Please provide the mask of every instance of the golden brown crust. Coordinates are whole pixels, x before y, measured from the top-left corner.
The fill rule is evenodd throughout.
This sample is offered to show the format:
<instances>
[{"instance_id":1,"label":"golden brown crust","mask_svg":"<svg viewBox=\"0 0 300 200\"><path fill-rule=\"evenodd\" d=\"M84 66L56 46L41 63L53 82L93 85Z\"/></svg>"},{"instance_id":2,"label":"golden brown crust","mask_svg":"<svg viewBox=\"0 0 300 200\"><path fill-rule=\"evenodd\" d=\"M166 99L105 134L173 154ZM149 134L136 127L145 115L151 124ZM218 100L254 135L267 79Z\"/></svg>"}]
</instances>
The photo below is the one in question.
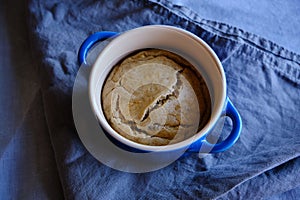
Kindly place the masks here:
<instances>
[{"instance_id":1,"label":"golden brown crust","mask_svg":"<svg viewBox=\"0 0 300 200\"><path fill-rule=\"evenodd\" d=\"M200 74L194 68L191 64L179 56L168 51L156 49L147 49L134 54L127 57L115 66L109 75L104 85L102 93L102 103L105 116L113 129L123 136L131 140L142 144L151 145L166 145L172 143L176 143L192 136L200 130L207 122L210 116L211 109L209 93L206 85Z\"/></svg>"}]
</instances>

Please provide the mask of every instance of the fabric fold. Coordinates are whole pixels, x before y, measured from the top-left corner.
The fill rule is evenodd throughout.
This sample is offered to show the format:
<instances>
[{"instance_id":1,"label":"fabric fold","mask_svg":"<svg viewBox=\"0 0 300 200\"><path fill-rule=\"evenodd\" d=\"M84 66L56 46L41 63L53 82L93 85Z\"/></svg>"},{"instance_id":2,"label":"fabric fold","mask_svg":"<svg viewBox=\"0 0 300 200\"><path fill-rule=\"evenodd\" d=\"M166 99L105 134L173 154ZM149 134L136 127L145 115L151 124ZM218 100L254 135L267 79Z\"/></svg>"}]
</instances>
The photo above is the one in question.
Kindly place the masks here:
<instances>
[{"instance_id":1,"label":"fabric fold","mask_svg":"<svg viewBox=\"0 0 300 200\"><path fill-rule=\"evenodd\" d=\"M154 199L165 198L169 199L178 198L182 199L243 198L254 196L261 198L285 191L279 187L282 181L289 185L285 187L290 189L300 186L295 183L299 156L300 131L298 110L300 109L299 76L299 55L290 52L267 40L228 25L201 19L189 9L176 6L167 1L126 1L116 0L103 2L88 0L90 1L63 1L31 1L29 5L30 17L30 27L37 58L40 62L39 70L43 84L42 91L46 117L61 179L66 199L96 199L145 198ZM84 39L90 34L97 31L111 31L122 32L137 27L150 24L166 24L183 28L198 35L212 47L222 62L226 73L228 86L228 94L242 116L244 125L240 139L231 149L223 153L210 155L200 159L196 154L183 158L160 170L143 174L130 174L114 170L102 164L90 155L81 142L77 134L72 120L71 99L73 82L79 67L76 59L78 50ZM223 131L229 131L231 126L226 126ZM262 189L257 187L262 184ZM256 192L252 195L249 191ZM290 166L286 168L281 166Z\"/></svg>"}]
</instances>

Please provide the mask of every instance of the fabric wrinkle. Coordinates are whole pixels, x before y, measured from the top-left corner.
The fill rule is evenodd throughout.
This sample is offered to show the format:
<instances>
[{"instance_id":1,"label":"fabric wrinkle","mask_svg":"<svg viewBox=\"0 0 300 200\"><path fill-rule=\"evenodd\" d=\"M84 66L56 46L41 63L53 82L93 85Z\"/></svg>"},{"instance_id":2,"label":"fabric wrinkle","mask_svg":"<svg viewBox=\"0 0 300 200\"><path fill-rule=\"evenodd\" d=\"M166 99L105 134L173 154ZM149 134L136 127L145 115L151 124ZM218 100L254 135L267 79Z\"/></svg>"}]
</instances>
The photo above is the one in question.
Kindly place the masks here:
<instances>
[{"instance_id":1,"label":"fabric wrinkle","mask_svg":"<svg viewBox=\"0 0 300 200\"><path fill-rule=\"evenodd\" d=\"M300 108L299 100L300 68L300 56L256 35L223 23L202 19L198 15L188 8L174 5L168 1L161 0L124 2L119 0L114 0L107 2L96 2L92 1L75 4L68 2L47 4L40 1L30 3L31 31L40 46L36 46L35 51L41 51L42 56L38 58L41 63L41 78L44 84L42 89L45 112L58 169L66 199L78 198L89 199L150 198L154 199L163 198L175 198L188 199L198 198L219 199L249 197L247 190L257 191L256 197L261 198L265 197L263 190L259 190L255 184L261 184L264 190L274 184L277 188L285 178L291 189L297 186L292 172L298 172L292 166L298 166L299 149L300 139L296 133L300 131L299 121L297 112ZM104 30L121 32L147 24L169 24L186 29L199 36L212 47L222 62L226 74L228 85L228 95L241 114L244 125L241 136L237 143L229 150L220 154L210 155L200 159L196 154L183 158L160 170L143 174L131 174L117 171L107 167L92 157L83 146L72 123L71 102L72 85L78 69L76 55L82 41L91 33ZM284 165L291 167L285 171ZM269 182L264 182L266 175ZM270 191L270 196L277 191ZM106 8L98 12L101 7Z\"/></svg>"}]
</instances>

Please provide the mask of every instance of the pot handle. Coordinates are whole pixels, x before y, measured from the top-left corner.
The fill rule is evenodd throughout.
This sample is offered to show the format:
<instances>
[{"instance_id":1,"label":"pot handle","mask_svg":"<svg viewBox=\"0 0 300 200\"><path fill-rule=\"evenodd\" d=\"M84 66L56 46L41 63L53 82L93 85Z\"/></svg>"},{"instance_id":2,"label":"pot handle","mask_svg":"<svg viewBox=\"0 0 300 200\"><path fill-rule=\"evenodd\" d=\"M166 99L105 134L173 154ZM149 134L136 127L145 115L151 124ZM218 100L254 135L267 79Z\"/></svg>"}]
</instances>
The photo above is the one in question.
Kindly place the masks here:
<instances>
[{"instance_id":1,"label":"pot handle","mask_svg":"<svg viewBox=\"0 0 300 200\"><path fill-rule=\"evenodd\" d=\"M194 143L188 148L187 152L211 153L216 153L225 151L231 147L238 139L240 135L242 128L242 120L240 115L235 107L228 97L227 98L227 103L225 111L225 116L229 117L232 121L232 125L233 125L231 132L228 137L224 140L218 143L214 144L211 143L205 138Z\"/></svg>"},{"instance_id":2,"label":"pot handle","mask_svg":"<svg viewBox=\"0 0 300 200\"><path fill-rule=\"evenodd\" d=\"M118 34L117 32L103 31L101 32L97 32L91 35L85 39L85 40L80 47L78 54L78 59L79 65L86 64L87 64L86 59L86 55L87 57L88 52L91 48L94 45L98 42L99 42L117 35Z\"/></svg>"}]
</instances>

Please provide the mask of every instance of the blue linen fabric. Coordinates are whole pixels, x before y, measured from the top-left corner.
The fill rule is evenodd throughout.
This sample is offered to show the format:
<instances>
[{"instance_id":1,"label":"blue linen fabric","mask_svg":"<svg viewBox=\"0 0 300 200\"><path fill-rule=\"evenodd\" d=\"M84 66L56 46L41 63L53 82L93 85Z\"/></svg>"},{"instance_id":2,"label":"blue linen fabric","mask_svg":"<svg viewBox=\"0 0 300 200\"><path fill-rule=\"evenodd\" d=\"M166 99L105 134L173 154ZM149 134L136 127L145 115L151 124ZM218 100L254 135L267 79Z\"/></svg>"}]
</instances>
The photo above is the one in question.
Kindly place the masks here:
<instances>
[{"instance_id":1,"label":"blue linen fabric","mask_svg":"<svg viewBox=\"0 0 300 200\"><path fill-rule=\"evenodd\" d=\"M43 1L37 0L29 3L30 26L35 55L40 62L39 69L42 82L42 95L48 128L64 193L65 199L252 199L294 197L299 194L300 162L300 113L300 56L285 49L265 39L226 24L202 19L195 13L188 9L175 6L167 1L123 1L119 0L105 1ZM165 168L153 172L137 174L121 172L105 166L91 156L82 144L76 132L72 118L71 99L73 82L79 67L77 60L77 52L84 39L96 31L113 31L120 32L148 24L167 24L183 28L194 33L207 42L214 50L222 62L227 78L229 96L241 114L243 121L243 128L241 136L237 143L226 152L208 155L200 160L196 154L178 160ZM292 193L284 193L293 189Z\"/></svg>"},{"instance_id":2,"label":"blue linen fabric","mask_svg":"<svg viewBox=\"0 0 300 200\"><path fill-rule=\"evenodd\" d=\"M41 87L36 65L29 49L30 44L28 40L28 28L26 23L28 7L26 0L5 0L0 2L0 110L0 199L4 200L19 199L59 199L63 198L63 193L58 174L46 121L44 116L43 103L41 96Z\"/></svg>"},{"instance_id":3,"label":"blue linen fabric","mask_svg":"<svg viewBox=\"0 0 300 200\"><path fill-rule=\"evenodd\" d=\"M270 0L250 0L252 1L244 0L235 1L233 0L228 0L220 2L219 0L204 0L200 1L190 0L172 0L173 4L180 5L182 11L186 6L196 12L200 17L211 20L223 22L263 37L289 49L290 50L299 54L300 52L299 45L300 47L300 41L298 36L300 35L299 20L299 14L300 7L299 0L278 1Z\"/></svg>"}]
</instances>

